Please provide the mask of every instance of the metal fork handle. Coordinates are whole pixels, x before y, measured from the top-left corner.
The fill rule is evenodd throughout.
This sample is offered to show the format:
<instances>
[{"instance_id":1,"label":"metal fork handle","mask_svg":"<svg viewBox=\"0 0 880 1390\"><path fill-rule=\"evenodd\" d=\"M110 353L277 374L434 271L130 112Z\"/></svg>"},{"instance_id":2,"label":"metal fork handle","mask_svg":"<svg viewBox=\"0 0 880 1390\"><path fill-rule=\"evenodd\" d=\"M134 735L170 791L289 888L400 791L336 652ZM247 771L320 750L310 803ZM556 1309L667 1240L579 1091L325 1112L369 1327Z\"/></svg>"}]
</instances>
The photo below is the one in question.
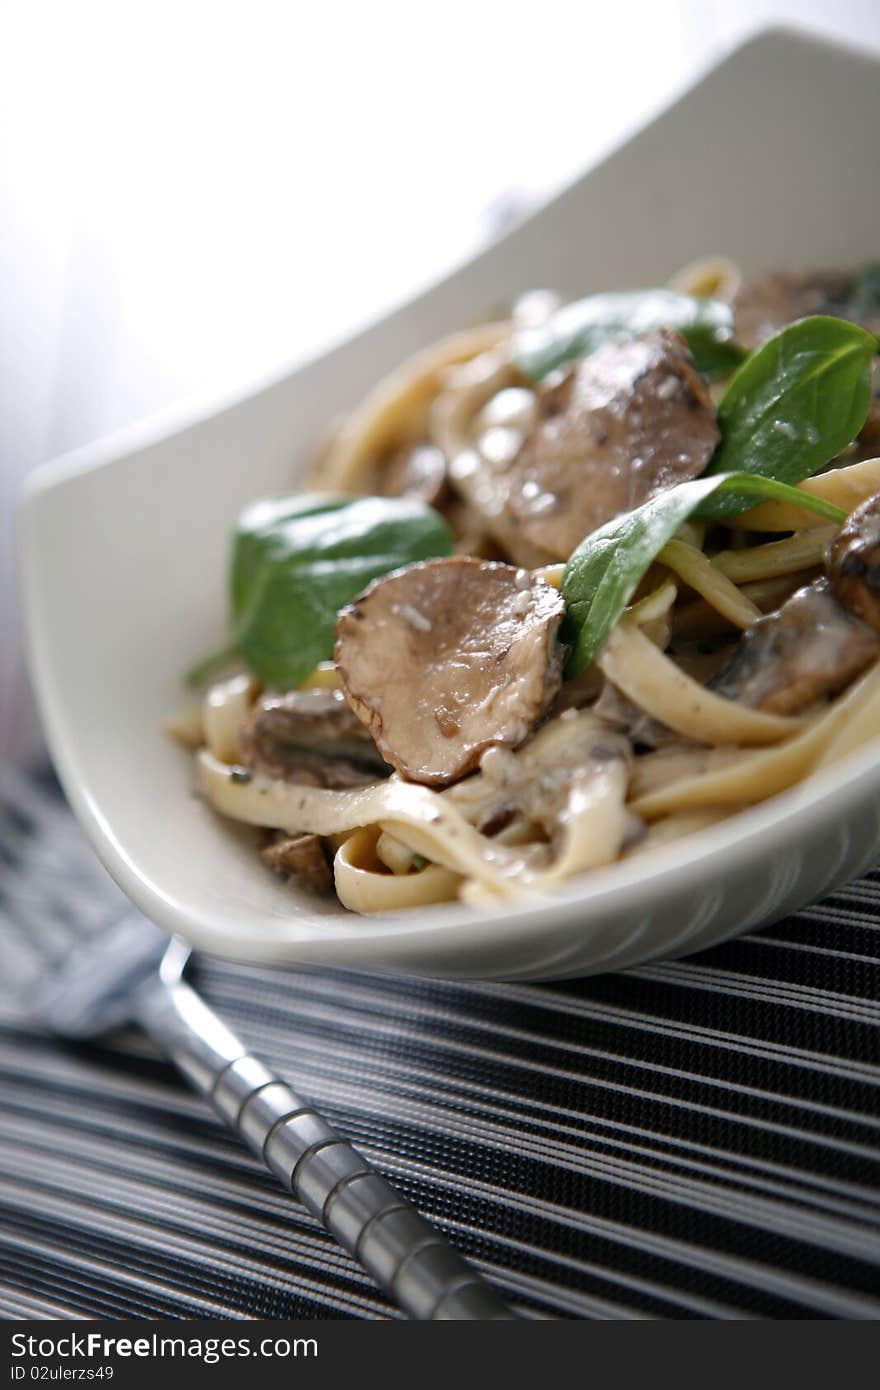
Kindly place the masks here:
<instances>
[{"instance_id":1,"label":"metal fork handle","mask_svg":"<svg viewBox=\"0 0 880 1390\"><path fill-rule=\"evenodd\" d=\"M185 982L169 984L155 976L139 989L135 1002L137 1021L192 1085L209 1100L219 1115L244 1138L249 1147L411 1318L423 1320L460 1319L496 1320L516 1317L493 1289L387 1180L309 1104L252 1054Z\"/></svg>"}]
</instances>

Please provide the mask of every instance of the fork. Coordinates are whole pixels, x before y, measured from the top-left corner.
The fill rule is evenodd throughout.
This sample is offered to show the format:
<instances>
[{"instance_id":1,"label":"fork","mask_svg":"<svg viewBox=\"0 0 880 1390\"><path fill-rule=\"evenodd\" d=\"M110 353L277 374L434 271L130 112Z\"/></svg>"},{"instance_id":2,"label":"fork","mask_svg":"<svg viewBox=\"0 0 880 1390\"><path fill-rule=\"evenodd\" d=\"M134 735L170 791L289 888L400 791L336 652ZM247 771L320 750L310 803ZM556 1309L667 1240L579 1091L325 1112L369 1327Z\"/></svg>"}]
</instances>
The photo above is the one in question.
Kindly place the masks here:
<instances>
[{"instance_id":1,"label":"fork","mask_svg":"<svg viewBox=\"0 0 880 1390\"><path fill-rule=\"evenodd\" d=\"M187 944L164 933L130 905L114 925L97 930L62 949L54 942L55 957L31 982L28 1000L32 1014L55 1035L74 1040L98 1039L128 1024L136 1024L282 1183L361 1265L409 1317L422 1320L509 1320L517 1317L495 1290L315 1108L246 1048L183 978L191 954ZM3 884L15 917L15 892L8 875ZM28 880L20 866L18 888ZM26 915L25 903L20 901L19 916Z\"/></svg>"}]
</instances>

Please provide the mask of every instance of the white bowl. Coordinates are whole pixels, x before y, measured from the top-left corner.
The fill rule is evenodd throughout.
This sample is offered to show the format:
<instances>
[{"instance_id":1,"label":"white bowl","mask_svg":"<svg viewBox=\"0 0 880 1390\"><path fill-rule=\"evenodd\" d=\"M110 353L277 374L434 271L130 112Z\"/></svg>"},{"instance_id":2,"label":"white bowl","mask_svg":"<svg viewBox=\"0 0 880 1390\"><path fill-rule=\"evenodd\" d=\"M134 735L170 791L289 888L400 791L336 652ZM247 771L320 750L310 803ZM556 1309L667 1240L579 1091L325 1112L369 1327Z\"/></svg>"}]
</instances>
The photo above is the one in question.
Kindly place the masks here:
<instances>
[{"instance_id":1,"label":"white bowl","mask_svg":"<svg viewBox=\"0 0 880 1390\"><path fill-rule=\"evenodd\" d=\"M248 498L295 487L327 422L413 349L493 311L528 286L551 286L573 296L592 289L660 283L683 262L715 251L730 254L750 270L785 264L848 266L877 255L880 227L875 179L880 62L780 30L749 41L630 142L515 231L424 295L333 352L245 399L174 431L134 430L41 469L28 490L24 520L25 593L32 668L51 748L68 796L108 870L145 913L207 951L244 960L342 965L450 977L529 979L585 974L693 951L791 911L863 869L880 847L880 747L876 744L782 796L644 859L616 865L571 883L553 901L479 914L452 905L381 919L356 917L283 886L257 861L250 832L223 822L191 795L191 762L161 733L163 720L182 703L181 670L223 637L228 532L233 518Z\"/></svg>"}]
</instances>

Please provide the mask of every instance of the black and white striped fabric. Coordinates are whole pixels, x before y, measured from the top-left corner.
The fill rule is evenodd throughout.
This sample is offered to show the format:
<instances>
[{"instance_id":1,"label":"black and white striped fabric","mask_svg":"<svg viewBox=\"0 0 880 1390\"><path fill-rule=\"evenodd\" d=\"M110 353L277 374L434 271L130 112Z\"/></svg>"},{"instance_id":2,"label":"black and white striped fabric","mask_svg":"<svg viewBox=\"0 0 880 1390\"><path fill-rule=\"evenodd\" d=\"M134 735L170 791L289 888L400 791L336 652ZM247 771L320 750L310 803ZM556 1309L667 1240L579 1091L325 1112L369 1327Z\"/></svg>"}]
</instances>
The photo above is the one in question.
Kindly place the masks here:
<instances>
[{"instance_id":1,"label":"black and white striped fabric","mask_svg":"<svg viewBox=\"0 0 880 1390\"><path fill-rule=\"evenodd\" d=\"M523 1314L559 1318L877 1318L880 1314L880 1070L877 1045L880 872L797 916L690 960L559 985L445 984L335 971L278 971L199 961L195 983L250 1044L306 1094L497 1283ZM121 911L121 896L97 865L48 778L9 782L0 803L0 1311L5 1316L384 1318L396 1312L341 1250L272 1180L140 1039L130 1035L99 1048L66 1046L38 1033L27 1021L27 989L41 955L56 956L75 937L109 924Z\"/></svg>"}]
</instances>

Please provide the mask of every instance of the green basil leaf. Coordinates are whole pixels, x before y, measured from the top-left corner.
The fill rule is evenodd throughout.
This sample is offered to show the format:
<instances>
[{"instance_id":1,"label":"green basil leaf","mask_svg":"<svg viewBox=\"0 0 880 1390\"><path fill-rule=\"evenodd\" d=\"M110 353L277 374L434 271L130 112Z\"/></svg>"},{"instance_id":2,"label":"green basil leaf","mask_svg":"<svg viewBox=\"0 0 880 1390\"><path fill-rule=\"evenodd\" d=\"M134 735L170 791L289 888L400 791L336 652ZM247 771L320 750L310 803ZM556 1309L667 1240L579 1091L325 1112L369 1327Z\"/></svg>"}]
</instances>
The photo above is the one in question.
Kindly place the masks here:
<instances>
[{"instance_id":1,"label":"green basil leaf","mask_svg":"<svg viewBox=\"0 0 880 1390\"><path fill-rule=\"evenodd\" d=\"M235 534L231 582L231 598L235 646L244 660L262 682L280 690L299 686L319 661L332 657L337 613L375 578L411 562L452 553L452 535L444 518L432 508L410 499L369 497L352 500L309 495L263 499L248 506L239 519Z\"/></svg>"},{"instance_id":2,"label":"green basil leaf","mask_svg":"<svg viewBox=\"0 0 880 1390\"><path fill-rule=\"evenodd\" d=\"M571 645L566 674L571 677L580 673L596 658L645 573L677 529L713 495L743 499L738 510L754 505L755 499L777 499L792 502L840 524L846 517L845 511L824 500L774 480L744 473L706 476L675 486L634 510L607 523L587 537L570 557L563 574L561 589L568 610L561 637Z\"/></svg>"},{"instance_id":3,"label":"green basil leaf","mask_svg":"<svg viewBox=\"0 0 880 1390\"><path fill-rule=\"evenodd\" d=\"M596 294L559 308L542 327L521 330L517 337L514 352L515 363L524 374L537 381L568 361L585 357L610 340L623 334L637 335L661 328L676 329L682 333L693 355L697 370L710 378L729 374L743 359L746 353L734 342L732 309L729 305L720 301L680 294L666 288Z\"/></svg>"},{"instance_id":4,"label":"green basil leaf","mask_svg":"<svg viewBox=\"0 0 880 1390\"><path fill-rule=\"evenodd\" d=\"M877 347L876 339L857 325L833 317L815 316L797 321L781 331L748 358L734 376L719 405L717 416L722 439L709 468L712 474L740 471L772 478L793 485L816 473L852 442L867 418L871 393L871 359ZM700 511L700 516L718 519L742 509L733 495L725 493L713 496Z\"/></svg>"}]
</instances>

